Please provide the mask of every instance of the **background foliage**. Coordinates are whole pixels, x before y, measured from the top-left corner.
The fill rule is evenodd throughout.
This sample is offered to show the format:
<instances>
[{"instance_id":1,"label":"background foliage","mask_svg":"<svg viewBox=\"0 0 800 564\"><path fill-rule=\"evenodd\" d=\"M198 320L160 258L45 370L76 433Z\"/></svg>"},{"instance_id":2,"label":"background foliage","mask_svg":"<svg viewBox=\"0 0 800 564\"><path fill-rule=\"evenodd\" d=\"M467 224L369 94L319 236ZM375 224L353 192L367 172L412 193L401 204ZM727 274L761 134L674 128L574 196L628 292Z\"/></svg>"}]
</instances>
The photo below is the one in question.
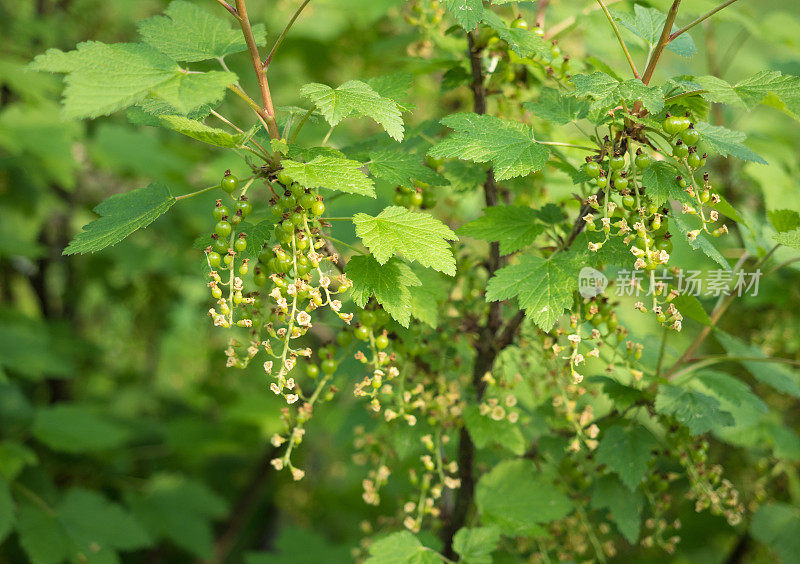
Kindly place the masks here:
<instances>
[{"instance_id":1,"label":"background foliage","mask_svg":"<svg viewBox=\"0 0 800 564\"><path fill-rule=\"evenodd\" d=\"M197 237L206 232L214 194L189 200L124 243L91 255L63 256L62 251L104 198L159 179L176 195L214 184L225 169L247 176L242 160L160 129L136 127L122 114L83 123L60 111L61 77L24 70L31 58L51 47L67 50L88 39L111 43L136 39L136 21L161 13L168 3L149 0L0 0L0 467L0 562L118 561L344 562L366 555L366 545L400 528L394 518L404 486L390 481L377 508L362 502L362 481L367 470L358 458L373 419L348 391L335 405L318 409L301 452L307 479L298 483L268 467L276 452L267 439L280 429L281 400L268 390L261 367L226 371L223 339L203 317L208 301ZM717 428L708 455L731 481L749 491L755 518L735 528L686 502L676 508L681 540L674 555L626 543L639 537L638 514L619 500L619 482L612 474L594 484L593 504L609 510L618 529L619 561L722 562L796 560L800 533L798 377L795 371L753 362L745 365L762 400L752 396L752 410L770 409L769 433L727 437ZM446 87L464 47L461 35L427 36L406 21L414 4L388 0L314 0L287 40L270 78L279 105L301 105L316 94L299 89L308 82L335 85L403 70L414 74L406 130L471 106L466 86ZM694 32L694 58L664 57L663 76L717 73L733 84L766 68L800 75L800 9L790 0L743 2ZM749 148L770 163L714 161L714 172L725 186L725 196L749 222L743 245L755 251L756 241L770 233L767 210L800 210L797 181L800 130L781 113L762 108L751 113L715 108L717 121L747 132ZM792 265L764 280L758 297L734 301L720 328L747 340L709 345L718 353L728 349L800 361L800 273ZM527 446L517 429L478 429L472 430L487 475L476 491L476 504L505 531L518 525L510 498L524 501L545 522L562 517L570 502L538 476L519 490L515 477L534 474L524 458L495 465L505 449L521 455ZM578 14L576 25L560 41L575 60L599 59L627 71L609 27L591 2L553 1L546 20L555 24ZM596 456L618 470L619 480L636 485L644 473L634 457L651 438L612 426ZM399 549L406 561L425 561L430 554L415 543L441 549L436 533L425 530L416 537L408 533L371 544L370 553L379 563ZM439 188L438 216L457 226L478 216L482 197L453 185ZM391 200L396 180L377 182L375 200L345 196L329 206L330 216L361 212L365 227ZM295 1L251 1L251 20L265 23L268 38L276 37L295 8ZM472 562L492 561L479 547L497 545L496 527L459 532L455 547ZM369 120L357 120L337 127L338 145L356 144L377 131ZM659 347L657 328L631 311L621 322L642 336L649 355ZM566 174L548 175L545 192L566 201L573 184ZM251 91L257 89L246 56L230 57L229 65ZM683 266L706 263L685 244L675 249ZM322 139L329 126L311 121L302 134L306 139ZM534 378L536 368L511 355L503 361ZM686 332L670 341L671 353L685 349L695 333ZM453 116L446 125L474 140L478 135ZM676 416L691 398L670 396L667 389L660 401L674 403ZM245 118L247 107L228 101L225 115ZM355 233L335 223L334 236L355 243ZM647 54L647 45L628 35L638 61ZM686 9L699 14L717 3L697 0ZM495 552L497 562L516 562L513 549ZM404 449L417 439L397 434L395 449ZM613 8L633 14L633 2L618 2ZM544 420L526 431L547 436ZM706 432L720 421L712 415L699 429ZM791 259L795 253L781 248L776 260ZM457 154L442 143L437 150L444 157ZM198 3L211 12L220 8L210 1ZM480 238L480 226L473 224L470 236ZM685 41L674 49L688 55Z\"/></svg>"}]
</instances>

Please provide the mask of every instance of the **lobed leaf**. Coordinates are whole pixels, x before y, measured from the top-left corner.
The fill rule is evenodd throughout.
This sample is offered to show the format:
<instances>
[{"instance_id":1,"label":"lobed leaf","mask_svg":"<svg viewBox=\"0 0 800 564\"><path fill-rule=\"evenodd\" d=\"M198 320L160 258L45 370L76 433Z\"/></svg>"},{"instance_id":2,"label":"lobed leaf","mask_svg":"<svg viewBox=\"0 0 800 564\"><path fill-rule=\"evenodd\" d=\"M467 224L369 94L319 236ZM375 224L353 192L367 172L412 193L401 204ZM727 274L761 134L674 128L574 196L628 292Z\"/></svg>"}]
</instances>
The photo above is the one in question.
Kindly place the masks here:
<instances>
[{"instance_id":1,"label":"lobed leaf","mask_svg":"<svg viewBox=\"0 0 800 564\"><path fill-rule=\"evenodd\" d=\"M374 217L361 213L355 215L353 219L356 229L356 233L381 265L386 264L393 254L400 253L408 260L418 262L422 265L452 276L455 275L456 267L455 260L448 241L459 239L448 227L433 217L425 213L412 211L396 206L389 206Z\"/></svg>"},{"instance_id":2,"label":"lobed leaf","mask_svg":"<svg viewBox=\"0 0 800 564\"><path fill-rule=\"evenodd\" d=\"M284 172L295 182L308 189L325 188L342 192L376 198L373 181L362 171L363 164L357 161L338 157L320 155L305 163L286 159L281 162Z\"/></svg>"},{"instance_id":3,"label":"lobed leaf","mask_svg":"<svg viewBox=\"0 0 800 564\"><path fill-rule=\"evenodd\" d=\"M448 116L442 120L443 124L455 130L455 132L430 149L428 154L435 158L457 158L478 163L492 163L497 181L529 174L541 170L547 162L550 152L546 146L537 143L530 128L522 123L504 120L493 116L470 113L461 113Z\"/></svg>"},{"instance_id":4,"label":"lobed leaf","mask_svg":"<svg viewBox=\"0 0 800 564\"><path fill-rule=\"evenodd\" d=\"M350 259L345 268L345 272L353 284L351 294L354 303L363 309L373 294L378 303L399 323L405 327L409 326L412 309L412 296L409 288L423 284L409 266L396 258L392 258L382 266L372 255L357 255Z\"/></svg>"}]
</instances>

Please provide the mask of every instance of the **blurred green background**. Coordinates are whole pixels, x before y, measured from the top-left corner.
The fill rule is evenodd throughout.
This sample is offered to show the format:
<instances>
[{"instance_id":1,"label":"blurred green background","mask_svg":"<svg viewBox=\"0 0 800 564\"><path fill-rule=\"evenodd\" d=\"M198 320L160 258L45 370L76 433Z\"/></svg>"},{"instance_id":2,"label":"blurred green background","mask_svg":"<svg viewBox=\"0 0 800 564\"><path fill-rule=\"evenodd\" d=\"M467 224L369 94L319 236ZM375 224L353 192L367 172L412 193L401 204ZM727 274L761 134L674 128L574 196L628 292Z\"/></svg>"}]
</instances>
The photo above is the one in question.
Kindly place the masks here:
<instances>
[{"instance_id":1,"label":"blurred green background","mask_svg":"<svg viewBox=\"0 0 800 564\"><path fill-rule=\"evenodd\" d=\"M177 195L216 183L224 169L246 172L243 162L165 131L133 126L121 115L85 122L64 121L58 108L61 78L25 71L28 60L48 48L72 49L81 40L136 41L135 21L161 12L168 2L152 0L0 0L0 478L15 498L28 538L0 529L0 562L24 562L32 550L41 562L57 562L66 536L117 520L122 534L110 543L132 562L242 561L248 553L250 562L347 562L363 537L382 528L384 516L394 514L391 483L380 508L366 506L360 497L364 469L352 462L357 426L371 424L363 405L353 399L346 369L337 384L345 390L336 404L319 410L301 450L308 478L296 484L266 464L274 455L268 439L279 427L280 402L269 392L258 365L244 371L225 369L224 342L205 317L208 303L200 251L191 247L197 237L208 232L213 195L189 200L145 230L95 255L65 258L60 253L80 227L95 217L91 209L108 195L162 181ZM412 126L457 110L469 99L466 89L438 95L441 73L454 62L424 57L431 41L405 22L409 3L392 0L313 0L269 70L276 105L299 105L298 86L311 81L333 84L407 69L414 73ZM700 52L692 61L667 56L661 74L717 72L731 82L768 67L800 75L800 8L795 0L761 0L721 13L713 27L693 32ZM728 196L755 225L764 225L764 207L800 210L797 179L800 129L776 111L759 110L750 114L722 114L719 119L748 133L751 147L770 161L770 166L720 164L717 172ZM800 359L799 276L791 269L764 283L760 297L736 304L726 323L771 354ZM615 39L596 11L562 36L561 43L576 61L592 55L625 69ZM690 514L677 562L717 562L708 537L721 526L716 518ZM290 0L251 0L251 20L265 23L273 39L298 4ZM553 1L547 22L558 22L595 4L588 1ZM376 130L358 121L337 131L336 144L353 143ZM248 89L255 85L244 53L228 61ZM452 209L444 192L438 212L453 219L480 200L461 202L461 212ZM223 113L247 123L247 108L231 98ZM73 516L65 532L53 527L52 507ZM375 211L390 201L392 187L382 186L380 199L362 211ZM686 0L686 11L700 13L717 2ZM552 193L568 192L567 176L547 184ZM327 128L307 127L302 134L318 141ZM787 418L797 425L797 403L785 402ZM197 0L208 11L222 11L213 0ZM757 228L744 239L753 241L770 235ZM342 197L336 206L353 212L352 201ZM647 51L633 42L636 60L643 60ZM95 561L114 562L114 555L99 552ZM128 523L119 506L136 517L136 527ZM354 235L344 230L336 235L346 240ZM616 2L616 10L634 3Z\"/></svg>"}]
</instances>

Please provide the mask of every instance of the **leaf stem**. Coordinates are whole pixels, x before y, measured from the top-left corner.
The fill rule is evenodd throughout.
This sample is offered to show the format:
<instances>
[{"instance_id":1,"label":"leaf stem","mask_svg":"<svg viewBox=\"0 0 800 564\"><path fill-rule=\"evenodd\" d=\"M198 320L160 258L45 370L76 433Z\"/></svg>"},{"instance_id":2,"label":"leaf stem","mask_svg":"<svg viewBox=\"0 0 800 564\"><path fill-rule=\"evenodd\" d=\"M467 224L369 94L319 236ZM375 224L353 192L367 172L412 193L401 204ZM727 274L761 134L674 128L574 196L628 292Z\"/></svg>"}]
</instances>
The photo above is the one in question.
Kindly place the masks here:
<instances>
[{"instance_id":1,"label":"leaf stem","mask_svg":"<svg viewBox=\"0 0 800 564\"><path fill-rule=\"evenodd\" d=\"M702 16L698 18L689 24L673 33L669 37L669 42L671 42L679 36L700 23L712 16L726 7L732 4L738 0L728 0L716 8L708 12Z\"/></svg>"},{"instance_id":2,"label":"leaf stem","mask_svg":"<svg viewBox=\"0 0 800 564\"><path fill-rule=\"evenodd\" d=\"M561 142L543 141L538 141L537 139L536 143L538 144L552 146L557 146L564 147L573 148L591 151L595 152L599 152L600 150L596 148L587 147L579 145Z\"/></svg>"},{"instance_id":3,"label":"leaf stem","mask_svg":"<svg viewBox=\"0 0 800 564\"><path fill-rule=\"evenodd\" d=\"M310 2L312 0L305 0L298 8L274 44L269 54L263 64L263 68L266 69L271 62L276 51L282 43L288 32L304 9Z\"/></svg>"},{"instance_id":4,"label":"leaf stem","mask_svg":"<svg viewBox=\"0 0 800 564\"><path fill-rule=\"evenodd\" d=\"M615 34L623 50L635 78L639 79L640 77L626 44L622 37L619 29L603 0L596 0L605 14L614 31Z\"/></svg>"},{"instance_id":5,"label":"leaf stem","mask_svg":"<svg viewBox=\"0 0 800 564\"><path fill-rule=\"evenodd\" d=\"M236 0L236 10L240 24L252 61L254 69L261 93L263 105L264 115L259 112L259 115L265 120L268 132L271 138L276 139L280 138L280 136L275 118L275 114L269 86L265 70L263 66L246 9L245 0Z\"/></svg>"},{"instance_id":6,"label":"leaf stem","mask_svg":"<svg viewBox=\"0 0 800 564\"><path fill-rule=\"evenodd\" d=\"M296 127L289 142L290 144L294 143L301 129L309 119L316 107L316 106L312 105L303 117Z\"/></svg>"},{"instance_id":7,"label":"leaf stem","mask_svg":"<svg viewBox=\"0 0 800 564\"><path fill-rule=\"evenodd\" d=\"M175 201L178 201L196 196L214 189L219 188L219 184L218 184L187 194L175 197Z\"/></svg>"}]
</instances>

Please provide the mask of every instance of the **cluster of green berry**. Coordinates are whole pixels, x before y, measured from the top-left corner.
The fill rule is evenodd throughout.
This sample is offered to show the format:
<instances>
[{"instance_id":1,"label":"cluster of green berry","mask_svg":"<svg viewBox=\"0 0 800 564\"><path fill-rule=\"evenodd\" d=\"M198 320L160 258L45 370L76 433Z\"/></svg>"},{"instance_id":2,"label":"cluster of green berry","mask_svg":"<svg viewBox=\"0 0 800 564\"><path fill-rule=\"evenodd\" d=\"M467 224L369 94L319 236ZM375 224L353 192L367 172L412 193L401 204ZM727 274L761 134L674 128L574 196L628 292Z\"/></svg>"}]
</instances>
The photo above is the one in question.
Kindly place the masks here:
<instances>
[{"instance_id":1,"label":"cluster of green berry","mask_svg":"<svg viewBox=\"0 0 800 564\"><path fill-rule=\"evenodd\" d=\"M429 185L420 182L417 186L413 188L404 186L400 186L396 187L393 200L396 205L411 209L430 209L436 206L436 197Z\"/></svg>"}]
</instances>

